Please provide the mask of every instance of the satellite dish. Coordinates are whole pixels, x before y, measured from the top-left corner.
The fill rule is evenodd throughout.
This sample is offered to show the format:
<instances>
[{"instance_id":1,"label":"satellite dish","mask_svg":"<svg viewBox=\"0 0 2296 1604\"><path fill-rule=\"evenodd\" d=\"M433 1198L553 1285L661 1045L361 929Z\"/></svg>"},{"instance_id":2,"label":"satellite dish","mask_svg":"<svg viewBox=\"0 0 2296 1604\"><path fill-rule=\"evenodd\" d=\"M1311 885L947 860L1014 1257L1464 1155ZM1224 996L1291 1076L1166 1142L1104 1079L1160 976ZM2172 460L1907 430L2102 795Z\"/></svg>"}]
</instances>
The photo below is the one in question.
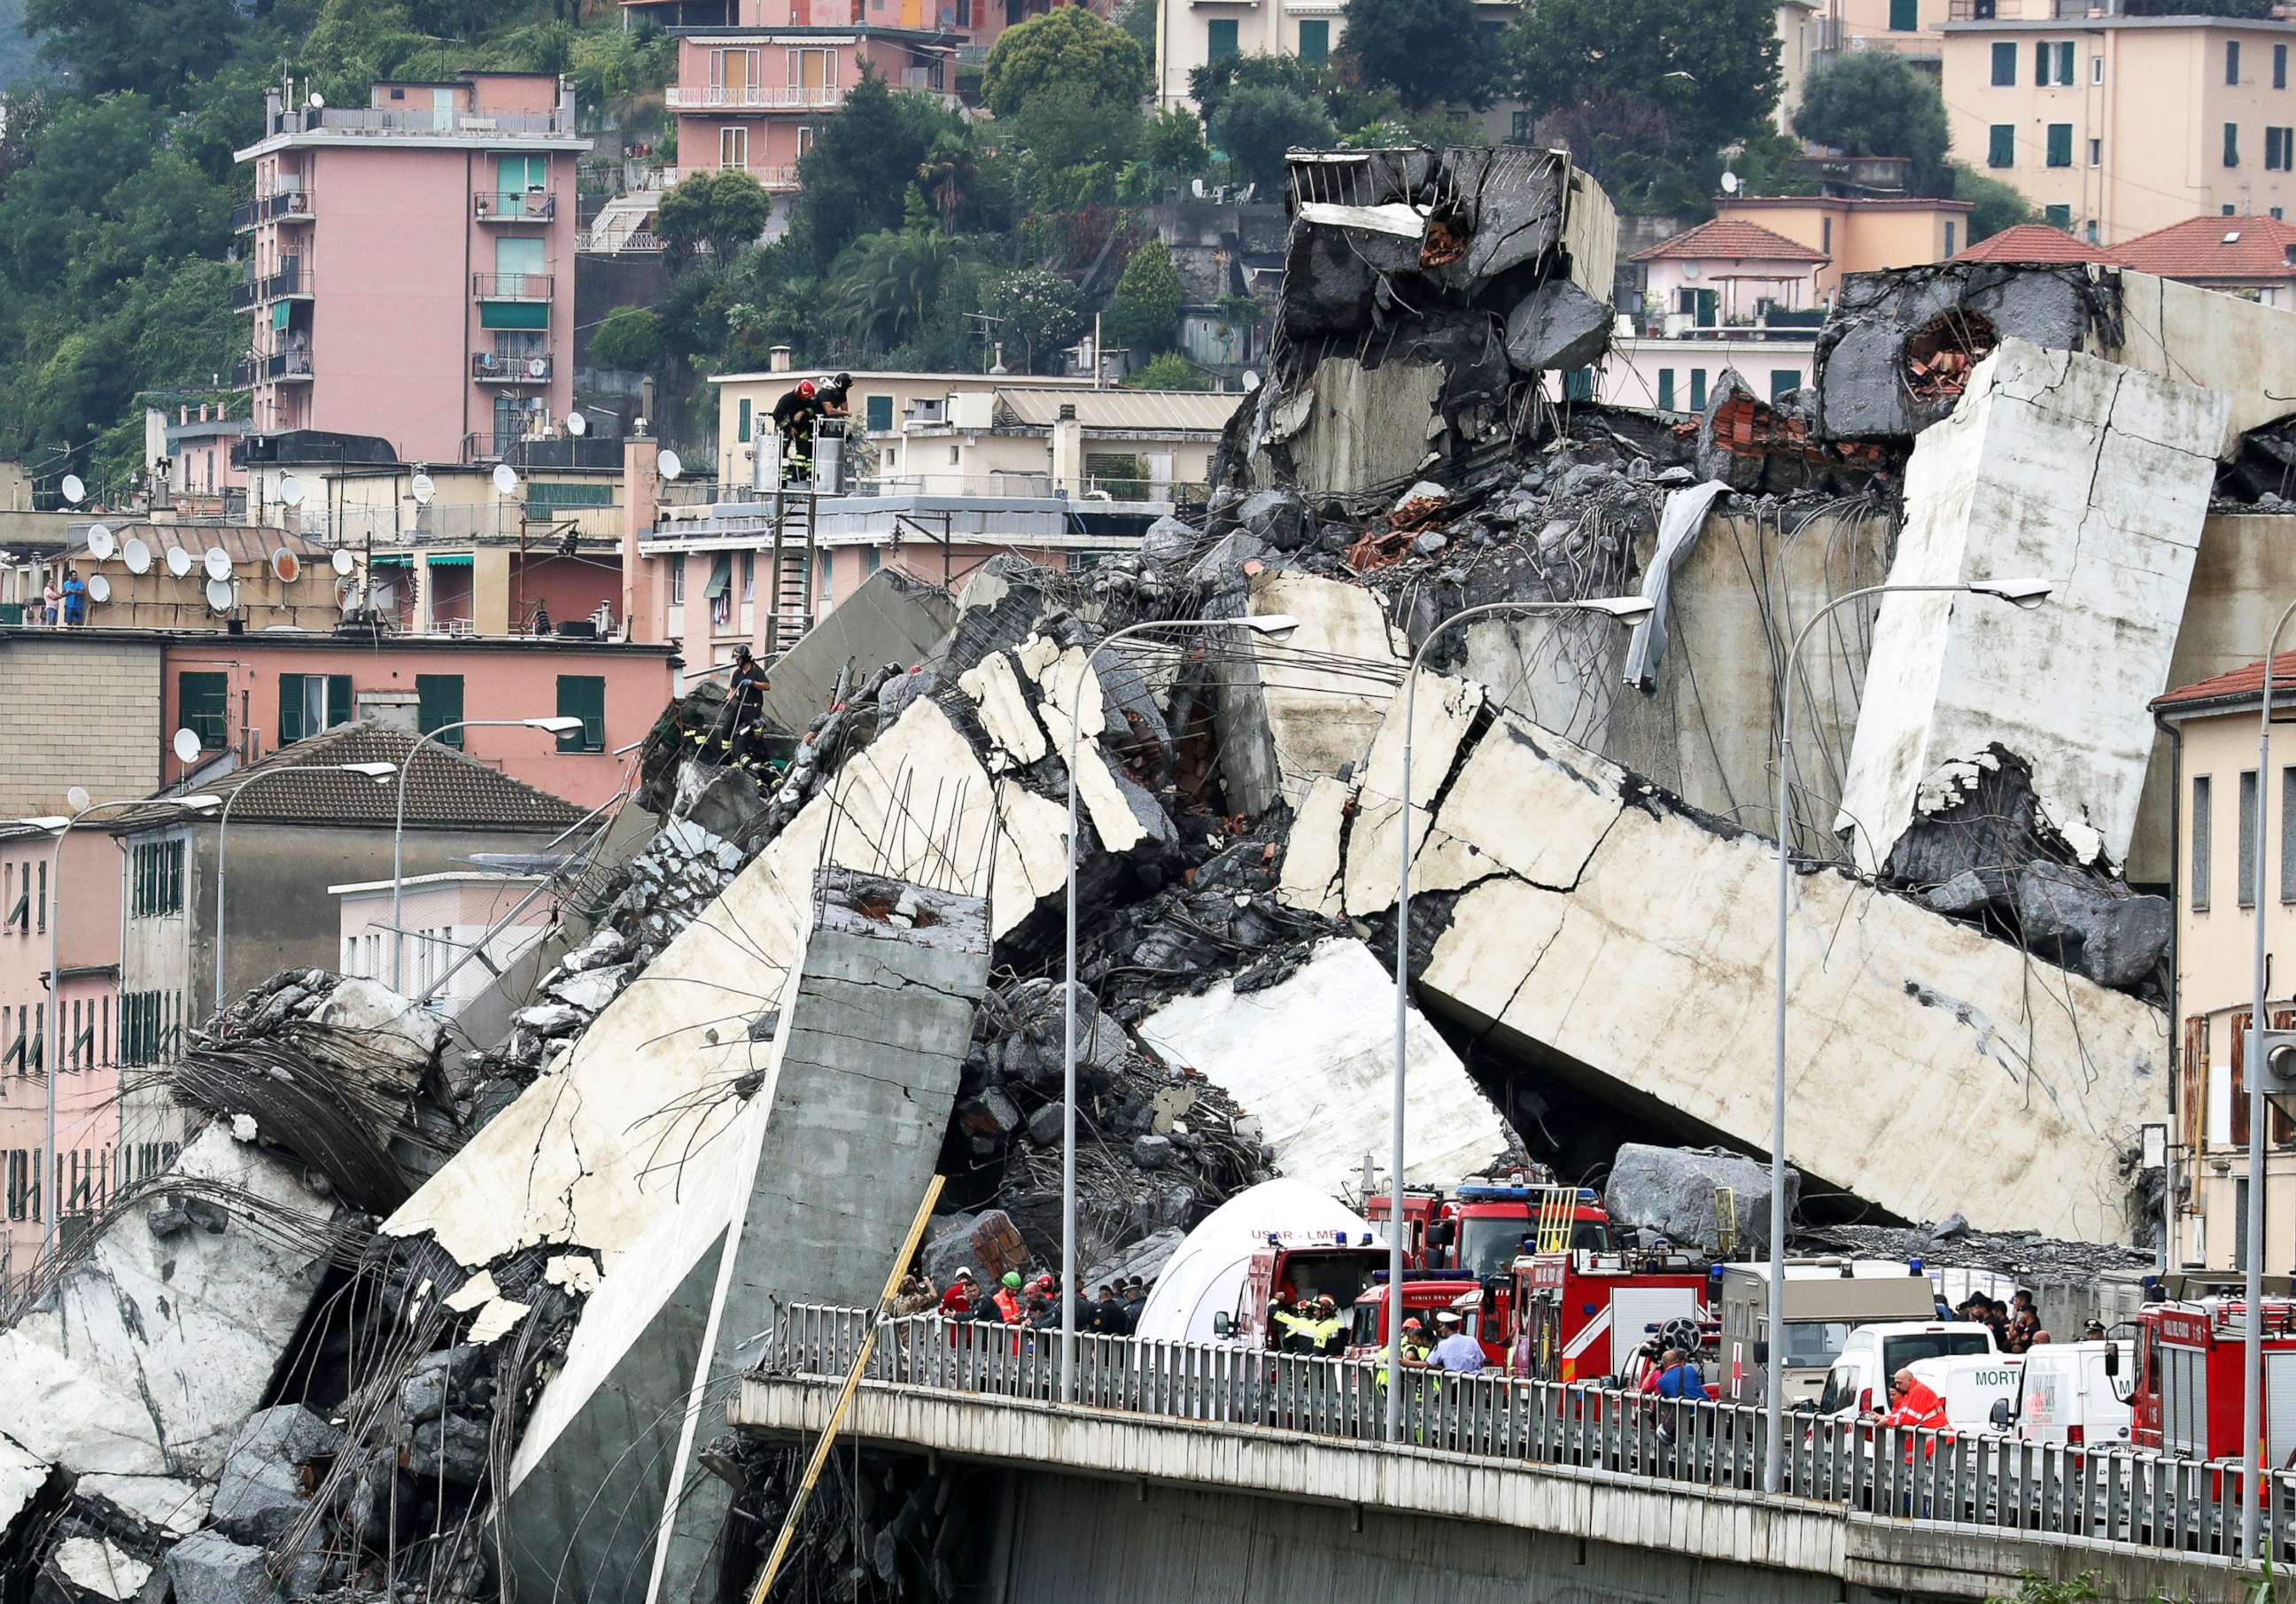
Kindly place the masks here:
<instances>
[{"instance_id":1,"label":"satellite dish","mask_svg":"<svg viewBox=\"0 0 2296 1604\"><path fill-rule=\"evenodd\" d=\"M150 547L140 538L131 536L124 544L122 550L124 561L130 573L140 576L149 572L152 565L152 558Z\"/></svg>"},{"instance_id":2,"label":"satellite dish","mask_svg":"<svg viewBox=\"0 0 2296 1604\"><path fill-rule=\"evenodd\" d=\"M569 413L565 421L565 427L568 434L578 438L586 433L587 425L586 416L578 411Z\"/></svg>"},{"instance_id":3,"label":"satellite dish","mask_svg":"<svg viewBox=\"0 0 2296 1604\"><path fill-rule=\"evenodd\" d=\"M193 560L190 554L184 547L171 546L166 550L164 561L170 575L179 578L188 576L193 569Z\"/></svg>"},{"instance_id":4,"label":"satellite dish","mask_svg":"<svg viewBox=\"0 0 2296 1604\"><path fill-rule=\"evenodd\" d=\"M86 583L87 596L90 602L99 603L108 601L111 593L111 587L107 577L100 573L90 575Z\"/></svg>"},{"instance_id":5,"label":"satellite dish","mask_svg":"<svg viewBox=\"0 0 2296 1604\"><path fill-rule=\"evenodd\" d=\"M77 505L86 496L86 487L83 480L76 474L67 473L61 481L60 488L63 498L70 504Z\"/></svg>"},{"instance_id":6,"label":"satellite dish","mask_svg":"<svg viewBox=\"0 0 2296 1604\"><path fill-rule=\"evenodd\" d=\"M507 497L516 494L519 484L518 478L513 469L508 463L497 463L492 471L491 481L497 495Z\"/></svg>"},{"instance_id":7,"label":"satellite dish","mask_svg":"<svg viewBox=\"0 0 2296 1604\"><path fill-rule=\"evenodd\" d=\"M210 579L218 582L228 581L232 573L232 562L227 553L217 546L206 549L201 561L205 570Z\"/></svg>"},{"instance_id":8,"label":"satellite dish","mask_svg":"<svg viewBox=\"0 0 2296 1604\"><path fill-rule=\"evenodd\" d=\"M218 614L226 613L232 610L234 597L234 587L228 579L209 579L205 587L205 597L211 610Z\"/></svg>"},{"instance_id":9,"label":"satellite dish","mask_svg":"<svg viewBox=\"0 0 2296 1604\"><path fill-rule=\"evenodd\" d=\"M83 786L75 785L67 791L66 800L68 806L76 813L86 810L92 801L91 793Z\"/></svg>"},{"instance_id":10,"label":"satellite dish","mask_svg":"<svg viewBox=\"0 0 2296 1604\"><path fill-rule=\"evenodd\" d=\"M1256 372L1247 371L1242 376L1242 387L1245 393L1255 391L1259 386L1261 381L1260 377Z\"/></svg>"},{"instance_id":11,"label":"satellite dish","mask_svg":"<svg viewBox=\"0 0 2296 1604\"><path fill-rule=\"evenodd\" d=\"M1720 187L1726 194L1735 194L1741 186L1741 180L1734 172L1726 169L1720 176Z\"/></svg>"},{"instance_id":12,"label":"satellite dish","mask_svg":"<svg viewBox=\"0 0 2296 1604\"><path fill-rule=\"evenodd\" d=\"M663 480L675 480L681 475L683 467L682 461L676 450L663 449L658 457L658 473Z\"/></svg>"},{"instance_id":13,"label":"satellite dish","mask_svg":"<svg viewBox=\"0 0 2296 1604\"><path fill-rule=\"evenodd\" d=\"M271 553L269 566L273 576L282 583L291 585L300 576L302 563L295 552L283 545Z\"/></svg>"},{"instance_id":14,"label":"satellite dish","mask_svg":"<svg viewBox=\"0 0 2296 1604\"><path fill-rule=\"evenodd\" d=\"M1687 260L1683 265L1683 273L1685 279L1694 280L1700 276L1701 264L1694 260Z\"/></svg>"},{"instance_id":15,"label":"satellite dish","mask_svg":"<svg viewBox=\"0 0 2296 1604\"><path fill-rule=\"evenodd\" d=\"M277 495L283 503L290 507L299 506L306 499L307 488L299 479L291 474L282 476L277 487Z\"/></svg>"},{"instance_id":16,"label":"satellite dish","mask_svg":"<svg viewBox=\"0 0 2296 1604\"><path fill-rule=\"evenodd\" d=\"M330 562L332 570L337 576L348 577L353 571L356 562L348 549L339 549L332 552Z\"/></svg>"},{"instance_id":17,"label":"satellite dish","mask_svg":"<svg viewBox=\"0 0 2296 1604\"><path fill-rule=\"evenodd\" d=\"M178 728L172 740L172 749L180 762L187 765L196 762L201 751L200 737L188 728Z\"/></svg>"},{"instance_id":18,"label":"satellite dish","mask_svg":"<svg viewBox=\"0 0 2296 1604\"><path fill-rule=\"evenodd\" d=\"M325 102L320 92L313 91L308 95L307 103L309 109L316 110L322 110L325 109Z\"/></svg>"},{"instance_id":19,"label":"satellite dish","mask_svg":"<svg viewBox=\"0 0 2296 1604\"><path fill-rule=\"evenodd\" d=\"M536 380L547 379L549 372L549 364L547 359L542 356L536 356L529 359L527 364L527 372L529 378Z\"/></svg>"},{"instance_id":20,"label":"satellite dish","mask_svg":"<svg viewBox=\"0 0 2296 1604\"><path fill-rule=\"evenodd\" d=\"M435 494L435 484L427 473L419 471L413 475L410 484L410 494L419 506L426 506L430 503Z\"/></svg>"},{"instance_id":21,"label":"satellite dish","mask_svg":"<svg viewBox=\"0 0 2296 1604\"><path fill-rule=\"evenodd\" d=\"M105 525L100 523L92 525L88 532L88 551L91 557L99 561L110 559L118 551L118 544L111 529Z\"/></svg>"}]
</instances>

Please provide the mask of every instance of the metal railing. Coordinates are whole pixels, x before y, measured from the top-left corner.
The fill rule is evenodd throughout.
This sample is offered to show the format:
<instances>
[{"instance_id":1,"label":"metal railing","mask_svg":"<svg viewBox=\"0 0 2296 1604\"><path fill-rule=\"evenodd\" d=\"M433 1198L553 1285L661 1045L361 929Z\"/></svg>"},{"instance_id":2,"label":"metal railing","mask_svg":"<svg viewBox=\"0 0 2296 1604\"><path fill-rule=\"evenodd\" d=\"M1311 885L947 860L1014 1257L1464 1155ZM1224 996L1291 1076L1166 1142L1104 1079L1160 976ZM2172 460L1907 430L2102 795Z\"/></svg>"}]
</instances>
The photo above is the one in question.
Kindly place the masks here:
<instances>
[{"instance_id":1,"label":"metal railing","mask_svg":"<svg viewBox=\"0 0 2296 1604\"><path fill-rule=\"evenodd\" d=\"M266 356L254 356L235 363L232 371L234 389L246 389L257 384L313 377L312 355L308 348Z\"/></svg>"},{"instance_id":2,"label":"metal railing","mask_svg":"<svg viewBox=\"0 0 2296 1604\"><path fill-rule=\"evenodd\" d=\"M266 275L247 274L231 286L230 309L240 312L283 298L311 293L314 288L313 276L302 271L299 257L283 258L276 270Z\"/></svg>"},{"instance_id":3,"label":"metal railing","mask_svg":"<svg viewBox=\"0 0 2296 1604\"><path fill-rule=\"evenodd\" d=\"M545 273L477 273L472 274L472 295L477 299L504 301L546 301L552 299L554 275Z\"/></svg>"},{"instance_id":4,"label":"metal railing","mask_svg":"<svg viewBox=\"0 0 2296 1604\"><path fill-rule=\"evenodd\" d=\"M473 214L477 220L502 222L545 222L555 218L555 193L545 190L507 191L482 190L472 192Z\"/></svg>"},{"instance_id":5,"label":"metal railing","mask_svg":"<svg viewBox=\"0 0 2296 1604\"><path fill-rule=\"evenodd\" d=\"M665 249L663 241L653 231L639 229L619 233L606 230L578 231L575 239L575 251L585 254L658 254Z\"/></svg>"},{"instance_id":6,"label":"metal railing","mask_svg":"<svg viewBox=\"0 0 2296 1604\"><path fill-rule=\"evenodd\" d=\"M463 110L459 109L394 110L371 107L314 109L289 106L268 118L268 135L319 132L360 135L464 136L480 134L494 139L540 136L570 137L578 132L570 109L566 114Z\"/></svg>"},{"instance_id":7,"label":"metal railing","mask_svg":"<svg viewBox=\"0 0 2296 1604\"><path fill-rule=\"evenodd\" d=\"M470 357L471 376L474 381L504 384L547 383L554 376L554 357L548 354L513 356L476 351Z\"/></svg>"},{"instance_id":8,"label":"metal railing","mask_svg":"<svg viewBox=\"0 0 2296 1604\"><path fill-rule=\"evenodd\" d=\"M1979 1526L2192 1555L2237 1558L2241 1540L2243 1468L2236 1462L2020 1441L2005 1434L1920 1430L1797 1415L1790 1426L1783 1485L1789 1494L1883 1518ZM1447 1454L1521 1465L1565 1467L1641 1481L1751 1493L1763 1486L1764 1415L1759 1408L1666 1399L1591 1384L1540 1382L1489 1373L1460 1377L1414 1368L1405 1371L1404 1442ZM1078 1335L1076 1398L1081 1406L1207 1425L1280 1429L1383 1448L1386 1402L1377 1364L1222 1346ZM1058 1396L1059 1333L924 1314L889 1321L880 1331L864 1380L1045 1404ZM770 1331L757 1371L763 1376L843 1378L875 1317L871 1311L793 1304ZM2296 1558L2296 1472L2272 1472L2264 1487L2263 1551L2279 1563Z\"/></svg>"},{"instance_id":9,"label":"metal railing","mask_svg":"<svg viewBox=\"0 0 2296 1604\"><path fill-rule=\"evenodd\" d=\"M234 204L231 214L234 232L244 232L266 223L284 220L307 220L314 217L314 197L309 188L280 192Z\"/></svg>"},{"instance_id":10,"label":"metal railing","mask_svg":"<svg viewBox=\"0 0 2296 1604\"><path fill-rule=\"evenodd\" d=\"M725 171L736 171L744 173L767 190L792 190L800 187L800 167L795 164L777 166L754 166L741 164L668 169L667 175L671 187L700 174Z\"/></svg>"},{"instance_id":11,"label":"metal railing","mask_svg":"<svg viewBox=\"0 0 2296 1604\"><path fill-rule=\"evenodd\" d=\"M840 105L847 91L840 86L749 85L745 86L709 85L671 87L666 93L667 107L671 110L759 110L832 108Z\"/></svg>"}]
</instances>

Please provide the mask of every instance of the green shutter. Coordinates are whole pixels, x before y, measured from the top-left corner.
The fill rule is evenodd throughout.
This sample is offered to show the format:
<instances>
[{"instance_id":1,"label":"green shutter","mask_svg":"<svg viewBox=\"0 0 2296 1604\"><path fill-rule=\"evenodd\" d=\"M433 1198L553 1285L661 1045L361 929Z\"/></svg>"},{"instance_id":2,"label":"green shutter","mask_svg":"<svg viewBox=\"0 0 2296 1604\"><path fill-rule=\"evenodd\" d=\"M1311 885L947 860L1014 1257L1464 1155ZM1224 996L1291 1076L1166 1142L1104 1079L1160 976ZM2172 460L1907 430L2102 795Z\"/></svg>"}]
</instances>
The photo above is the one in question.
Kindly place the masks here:
<instances>
[{"instance_id":1,"label":"green shutter","mask_svg":"<svg viewBox=\"0 0 2296 1604\"><path fill-rule=\"evenodd\" d=\"M1988 135L1988 165L1992 168L2005 169L2013 167L2014 125L1990 125Z\"/></svg>"},{"instance_id":2,"label":"green shutter","mask_svg":"<svg viewBox=\"0 0 2296 1604\"><path fill-rule=\"evenodd\" d=\"M1567 398L1575 401L1590 401L1594 399L1592 369L1584 367L1572 370L1566 375L1565 387Z\"/></svg>"},{"instance_id":3,"label":"green shutter","mask_svg":"<svg viewBox=\"0 0 2296 1604\"><path fill-rule=\"evenodd\" d=\"M1667 412L1675 410L1675 371L1670 368L1662 368L1658 372L1657 410Z\"/></svg>"},{"instance_id":4,"label":"green shutter","mask_svg":"<svg viewBox=\"0 0 2296 1604\"><path fill-rule=\"evenodd\" d=\"M2223 125L2223 166L2228 168L2235 168L2239 165L2238 150L2238 124L2228 122Z\"/></svg>"},{"instance_id":5,"label":"green shutter","mask_svg":"<svg viewBox=\"0 0 2296 1604\"><path fill-rule=\"evenodd\" d=\"M557 715L581 718L584 726L581 732L558 737L558 750L564 752L602 752L604 749L604 680L602 676L562 675L557 677Z\"/></svg>"},{"instance_id":6,"label":"green shutter","mask_svg":"<svg viewBox=\"0 0 2296 1604\"><path fill-rule=\"evenodd\" d=\"M1991 45L1991 84L1996 86L2013 86L2016 80L2016 47L2013 42L1999 42Z\"/></svg>"},{"instance_id":7,"label":"green shutter","mask_svg":"<svg viewBox=\"0 0 2296 1604\"><path fill-rule=\"evenodd\" d=\"M1212 20L1206 24L1207 62L1217 62L1240 53L1237 20Z\"/></svg>"},{"instance_id":8,"label":"green shutter","mask_svg":"<svg viewBox=\"0 0 2296 1604\"><path fill-rule=\"evenodd\" d=\"M2057 59L2056 82L2062 86L2073 85L2075 73L2075 44L2070 40L2056 45Z\"/></svg>"},{"instance_id":9,"label":"green shutter","mask_svg":"<svg viewBox=\"0 0 2296 1604\"><path fill-rule=\"evenodd\" d=\"M2046 127L2046 165L2052 168L2063 168L2071 166L2072 126L2069 124L2053 124Z\"/></svg>"},{"instance_id":10,"label":"green shutter","mask_svg":"<svg viewBox=\"0 0 2296 1604\"><path fill-rule=\"evenodd\" d=\"M752 401L744 397L738 402L738 428L737 438L739 441L747 442L751 439L752 423Z\"/></svg>"},{"instance_id":11,"label":"green shutter","mask_svg":"<svg viewBox=\"0 0 2296 1604\"><path fill-rule=\"evenodd\" d=\"M348 675L335 675L327 676L326 695L326 724L329 729L349 724L353 719L353 692L352 676Z\"/></svg>"},{"instance_id":12,"label":"green shutter","mask_svg":"<svg viewBox=\"0 0 2296 1604\"><path fill-rule=\"evenodd\" d=\"M2050 45L2046 42L2037 42L2035 48L2035 71L2034 83L2038 86L2046 86L2049 80Z\"/></svg>"},{"instance_id":13,"label":"green shutter","mask_svg":"<svg viewBox=\"0 0 2296 1604\"><path fill-rule=\"evenodd\" d=\"M870 395L866 399L866 429L871 432L888 432L893 429L893 397L889 395Z\"/></svg>"},{"instance_id":14,"label":"green shutter","mask_svg":"<svg viewBox=\"0 0 2296 1604\"><path fill-rule=\"evenodd\" d=\"M2070 232L2071 225L2071 210L2070 205L2050 205L2044 208L2044 222L2050 226Z\"/></svg>"},{"instance_id":15,"label":"green shutter","mask_svg":"<svg viewBox=\"0 0 2296 1604\"><path fill-rule=\"evenodd\" d=\"M549 304L545 302L503 302L487 301L481 303L481 327L489 330L544 330L548 328Z\"/></svg>"},{"instance_id":16,"label":"green shutter","mask_svg":"<svg viewBox=\"0 0 2296 1604\"><path fill-rule=\"evenodd\" d=\"M415 682L418 699L418 732L426 735L463 720L463 675L417 675ZM461 750L463 743L463 732L456 729L442 738L438 744Z\"/></svg>"},{"instance_id":17,"label":"green shutter","mask_svg":"<svg viewBox=\"0 0 2296 1604\"><path fill-rule=\"evenodd\" d=\"M1890 0L1889 17L1889 29L1893 31L1914 31L1918 29L1918 0Z\"/></svg>"},{"instance_id":18,"label":"green shutter","mask_svg":"<svg viewBox=\"0 0 2296 1604\"><path fill-rule=\"evenodd\" d=\"M1705 369L1691 369L1689 389L1691 411L1702 412L1707 403L1707 380Z\"/></svg>"},{"instance_id":19,"label":"green shutter","mask_svg":"<svg viewBox=\"0 0 2296 1604\"><path fill-rule=\"evenodd\" d=\"M1304 61L1321 62L1329 58L1329 21L1321 20L1303 20L1300 24L1299 58Z\"/></svg>"},{"instance_id":20,"label":"green shutter","mask_svg":"<svg viewBox=\"0 0 2296 1604\"><path fill-rule=\"evenodd\" d=\"M1769 397L1774 402L1800 388L1800 375L1797 370L1774 370L1769 374Z\"/></svg>"},{"instance_id":21,"label":"green shutter","mask_svg":"<svg viewBox=\"0 0 2296 1604\"><path fill-rule=\"evenodd\" d=\"M227 675L220 673L184 672L179 674L178 701L178 721L181 727L191 729L199 739L202 751L221 749L226 743L228 690Z\"/></svg>"},{"instance_id":22,"label":"green shutter","mask_svg":"<svg viewBox=\"0 0 2296 1604\"><path fill-rule=\"evenodd\" d=\"M283 747L302 739L306 733L303 717L303 675L283 674L278 676L279 700L279 724L278 744Z\"/></svg>"}]
</instances>

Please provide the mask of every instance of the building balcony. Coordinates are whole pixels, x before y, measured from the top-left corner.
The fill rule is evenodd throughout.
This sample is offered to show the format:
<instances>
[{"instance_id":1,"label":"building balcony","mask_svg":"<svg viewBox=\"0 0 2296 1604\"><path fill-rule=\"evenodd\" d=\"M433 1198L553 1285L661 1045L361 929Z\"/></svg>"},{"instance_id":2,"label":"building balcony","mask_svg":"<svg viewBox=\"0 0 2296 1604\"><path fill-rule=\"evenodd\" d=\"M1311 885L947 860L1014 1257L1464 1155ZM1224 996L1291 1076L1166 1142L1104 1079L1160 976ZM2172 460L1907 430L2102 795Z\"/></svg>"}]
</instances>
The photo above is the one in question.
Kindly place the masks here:
<instances>
[{"instance_id":1,"label":"building balcony","mask_svg":"<svg viewBox=\"0 0 2296 1604\"><path fill-rule=\"evenodd\" d=\"M235 204L232 213L232 224L234 233L246 233L266 223L310 220L315 217L313 192L308 189L283 191Z\"/></svg>"},{"instance_id":2,"label":"building balcony","mask_svg":"<svg viewBox=\"0 0 2296 1604\"><path fill-rule=\"evenodd\" d=\"M232 286L230 303L232 311L242 311L279 299L308 298L313 292L313 275L301 270L299 258L286 258L275 272L266 275L248 274Z\"/></svg>"},{"instance_id":3,"label":"building balcony","mask_svg":"<svg viewBox=\"0 0 2296 1604\"><path fill-rule=\"evenodd\" d=\"M233 384L235 389L250 389L258 385L285 382L309 381L314 378L311 354L307 348L266 356L258 355L234 363L232 372Z\"/></svg>"},{"instance_id":4,"label":"building balcony","mask_svg":"<svg viewBox=\"0 0 2296 1604\"><path fill-rule=\"evenodd\" d=\"M841 104L847 90L839 86L708 85L693 86L673 86L667 91L667 107L673 110L775 111L833 109Z\"/></svg>"},{"instance_id":5,"label":"building balcony","mask_svg":"<svg viewBox=\"0 0 2296 1604\"><path fill-rule=\"evenodd\" d=\"M509 191L481 190L473 193L473 217L480 222L534 223L552 221L555 214L555 193L546 190Z\"/></svg>"},{"instance_id":6,"label":"building balcony","mask_svg":"<svg viewBox=\"0 0 2296 1604\"><path fill-rule=\"evenodd\" d=\"M541 138L565 140L579 135L570 96L561 111L550 113L521 113L446 109L324 108L282 107L267 116L266 136L324 134L331 135L464 139L481 135L488 143Z\"/></svg>"},{"instance_id":7,"label":"building balcony","mask_svg":"<svg viewBox=\"0 0 2296 1604\"><path fill-rule=\"evenodd\" d=\"M792 164L783 166L755 166L726 168L709 167L670 169L668 176L671 186L702 173L727 170L744 172L769 192L794 192L800 187L798 165Z\"/></svg>"},{"instance_id":8,"label":"building balcony","mask_svg":"<svg viewBox=\"0 0 2296 1604\"><path fill-rule=\"evenodd\" d=\"M471 356L471 377L478 382L520 386L548 384L554 376L554 357L548 354L533 354L523 356L508 356L489 352L477 352Z\"/></svg>"},{"instance_id":9,"label":"building balcony","mask_svg":"<svg viewBox=\"0 0 2296 1604\"><path fill-rule=\"evenodd\" d=\"M625 446L622 439L558 435L504 435L468 433L462 441L461 460L468 465L503 462L521 468L618 468L623 465Z\"/></svg>"},{"instance_id":10,"label":"building balcony","mask_svg":"<svg viewBox=\"0 0 2296 1604\"><path fill-rule=\"evenodd\" d=\"M1948 20L1956 22L2005 20L2061 20L2117 14L2120 5L2101 0L1948 0Z\"/></svg>"},{"instance_id":11,"label":"building balcony","mask_svg":"<svg viewBox=\"0 0 2296 1604\"><path fill-rule=\"evenodd\" d=\"M472 297L479 300L547 302L553 299L554 278L550 274L480 273L472 274Z\"/></svg>"}]
</instances>

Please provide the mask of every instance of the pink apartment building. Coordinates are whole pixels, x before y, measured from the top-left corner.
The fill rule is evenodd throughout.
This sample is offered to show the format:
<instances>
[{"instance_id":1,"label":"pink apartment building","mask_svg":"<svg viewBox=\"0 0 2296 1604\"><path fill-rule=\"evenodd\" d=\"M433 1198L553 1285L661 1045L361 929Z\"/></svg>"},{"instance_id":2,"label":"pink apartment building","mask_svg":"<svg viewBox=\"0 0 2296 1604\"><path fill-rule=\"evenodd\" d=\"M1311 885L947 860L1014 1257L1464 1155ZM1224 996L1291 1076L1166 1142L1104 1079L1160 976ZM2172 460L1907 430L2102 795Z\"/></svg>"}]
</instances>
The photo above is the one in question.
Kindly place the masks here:
<instances>
[{"instance_id":1,"label":"pink apartment building","mask_svg":"<svg viewBox=\"0 0 2296 1604\"><path fill-rule=\"evenodd\" d=\"M254 168L254 198L234 209L246 273L232 301L251 315L251 355L234 376L254 397L250 428L260 434L308 429L382 436L406 462L482 461L571 408L576 162L590 143L576 135L572 91L550 74L468 72L447 83L375 83L365 108L316 106L287 84L266 92L266 136L236 154Z\"/></svg>"}]
</instances>

